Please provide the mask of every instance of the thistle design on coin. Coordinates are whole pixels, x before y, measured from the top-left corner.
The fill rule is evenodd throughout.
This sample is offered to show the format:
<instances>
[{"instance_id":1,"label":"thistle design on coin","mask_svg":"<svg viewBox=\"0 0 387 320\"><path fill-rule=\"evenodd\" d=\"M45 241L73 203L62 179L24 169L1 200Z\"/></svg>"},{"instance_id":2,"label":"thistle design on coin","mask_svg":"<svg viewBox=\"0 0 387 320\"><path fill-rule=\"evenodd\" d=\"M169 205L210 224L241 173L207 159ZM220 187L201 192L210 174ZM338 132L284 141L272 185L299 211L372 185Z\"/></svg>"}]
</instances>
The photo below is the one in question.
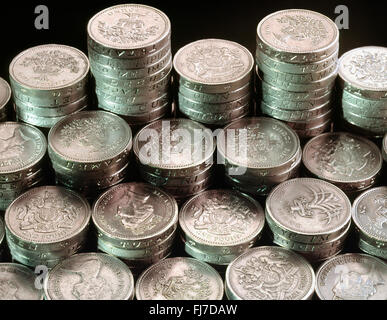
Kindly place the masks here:
<instances>
[{"instance_id":1,"label":"thistle design on coin","mask_svg":"<svg viewBox=\"0 0 387 320\"><path fill-rule=\"evenodd\" d=\"M14 128L11 136L8 131L9 130L0 133L0 157L1 159L18 157L25 149L25 143L33 139L29 138L31 137L26 136L20 128Z\"/></svg>"}]
</instances>

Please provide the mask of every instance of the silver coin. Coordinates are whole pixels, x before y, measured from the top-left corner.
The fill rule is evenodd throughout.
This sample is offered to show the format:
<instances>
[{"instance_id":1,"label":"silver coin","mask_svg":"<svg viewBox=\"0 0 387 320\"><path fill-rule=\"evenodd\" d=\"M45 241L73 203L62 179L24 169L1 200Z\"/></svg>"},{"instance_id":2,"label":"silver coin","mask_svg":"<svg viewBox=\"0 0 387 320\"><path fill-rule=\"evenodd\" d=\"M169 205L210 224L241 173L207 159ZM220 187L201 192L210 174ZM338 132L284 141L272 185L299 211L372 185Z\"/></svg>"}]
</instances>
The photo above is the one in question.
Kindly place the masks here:
<instances>
[{"instance_id":1,"label":"silver coin","mask_svg":"<svg viewBox=\"0 0 387 320\"><path fill-rule=\"evenodd\" d=\"M355 126L368 131L374 134L374 135L378 135L383 136L387 131L387 118L379 118L365 117L346 110L347 109L343 109L343 119L348 122Z\"/></svg>"},{"instance_id":2,"label":"silver coin","mask_svg":"<svg viewBox=\"0 0 387 320\"><path fill-rule=\"evenodd\" d=\"M227 268L225 278L227 288L233 299L238 300L303 300L310 299L314 292L315 284L315 275L312 267L303 257L287 249L278 247L263 246L250 249L232 262Z\"/></svg>"},{"instance_id":3,"label":"silver coin","mask_svg":"<svg viewBox=\"0 0 387 320\"><path fill-rule=\"evenodd\" d=\"M1 216L0 218L0 248L1 248L4 238L5 234L5 230L3 218Z\"/></svg>"},{"instance_id":4,"label":"silver coin","mask_svg":"<svg viewBox=\"0 0 387 320\"><path fill-rule=\"evenodd\" d=\"M331 130L332 125L332 121L330 118L321 124L316 125L315 127L300 129L294 129L294 130L300 138L301 139L306 139L317 136L323 133Z\"/></svg>"},{"instance_id":5,"label":"silver coin","mask_svg":"<svg viewBox=\"0 0 387 320\"><path fill-rule=\"evenodd\" d=\"M358 245L360 250L370 255L380 258L384 260L387 260L387 249L383 247L375 246L375 245L368 242L364 239L363 238L359 238Z\"/></svg>"},{"instance_id":6,"label":"silver coin","mask_svg":"<svg viewBox=\"0 0 387 320\"><path fill-rule=\"evenodd\" d=\"M321 300L387 300L387 265L380 260L371 256L363 254L348 253L334 257L323 264L318 270L316 274L317 281L316 286L316 293Z\"/></svg>"},{"instance_id":7,"label":"silver coin","mask_svg":"<svg viewBox=\"0 0 387 320\"><path fill-rule=\"evenodd\" d=\"M187 198L195 195L207 189L212 185L214 180L212 175L209 175L201 180L190 185L180 186L181 187L173 186L163 186L163 189L176 198Z\"/></svg>"},{"instance_id":8,"label":"silver coin","mask_svg":"<svg viewBox=\"0 0 387 320\"><path fill-rule=\"evenodd\" d=\"M281 98L265 91L262 91L262 98L264 102L270 105L277 107L278 109L294 111L303 111L313 109L318 109L318 108L328 104L331 100L332 94L330 93L326 94L326 95L319 98L313 98L306 100L292 100Z\"/></svg>"},{"instance_id":9,"label":"silver coin","mask_svg":"<svg viewBox=\"0 0 387 320\"><path fill-rule=\"evenodd\" d=\"M368 118L385 119L387 119L387 105L386 103L385 108L380 108L366 107L366 108L355 105L344 100L342 100L341 103L342 109L349 113L361 116Z\"/></svg>"},{"instance_id":10,"label":"silver coin","mask_svg":"<svg viewBox=\"0 0 387 320\"><path fill-rule=\"evenodd\" d=\"M382 154L385 162L387 162L387 132L384 136L383 140L382 144L383 142L382 149Z\"/></svg>"},{"instance_id":11,"label":"silver coin","mask_svg":"<svg viewBox=\"0 0 387 320\"><path fill-rule=\"evenodd\" d=\"M289 121L283 120L288 126L294 130L306 130L314 128L324 124L328 121L332 120L333 113L334 109L330 109L324 113L317 116L309 119L306 121Z\"/></svg>"},{"instance_id":12,"label":"silver coin","mask_svg":"<svg viewBox=\"0 0 387 320\"><path fill-rule=\"evenodd\" d=\"M383 110L387 109L387 99L375 99L365 98L349 92L346 89L342 90L342 95L341 97L343 102L349 103L360 108L366 109L377 110Z\"/></svg>"},{"instance_id":13,"label":"silver coin","mask_svg":"<svg viewBox=\"0 0 387 320\"><path fill-rule=\"evenodd\" d=\"M6 112L5 108L10 100L11 98L11 89L7 81L6 81L2 78L0 78L0 111L2 112Z\"/></svg>"},{"instance_id":14,"label":"silver coin","mask_svg":"<svg viewBox=\"0 0 387 320\"><path fill-rule=\"evenodd\" d=\"M205 263L191 258L179 258L170 258L155 264L143 272L138 279L136 285L136 298L139 300L222 300L224 287L221 278L217 271Z\"/></svg>"}]
</instances>

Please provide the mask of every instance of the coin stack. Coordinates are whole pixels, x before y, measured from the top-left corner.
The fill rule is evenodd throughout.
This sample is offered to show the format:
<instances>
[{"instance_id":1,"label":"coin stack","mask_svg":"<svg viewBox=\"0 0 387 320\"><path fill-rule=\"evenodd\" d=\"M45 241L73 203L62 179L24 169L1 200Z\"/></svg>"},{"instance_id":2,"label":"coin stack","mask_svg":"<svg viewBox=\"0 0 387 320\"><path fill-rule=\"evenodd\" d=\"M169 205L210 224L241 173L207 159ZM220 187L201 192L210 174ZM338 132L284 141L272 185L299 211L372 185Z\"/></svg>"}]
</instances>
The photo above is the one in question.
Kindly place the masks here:
<instances>
[{"instance_id":1,"label":"coin stack","mask_svg":"<svg viewBox=\"0 0 387 320\"><path fill-rule=\"evenodd\" d=\"M315 282L315 274L311 265L301 256L287 249L273 246L263 246L250 249L234 260L227 268L225 278L225 289L226 295L229 300L310 300L314 294ZM284 291L284 284L286 288Z\"/></svg>"},{"instance_id":2,"label":"coin stack","mask_svg":"<svg viewBox=\"0 0 387 320\"><path fill-rule=\"evenodd\" d=\"M236 191L216 189L218 190L209 190L195 196L186 202L179 212L179 224L182 231L182 237L186 253L199 260L216 265L227 265L238 256L250 248L259 240L265 221L264 212L260 204L252 198Z\"/></svg>"},{"instance_id":3,"label":"coin stack","mask_svg":"<svg viewBox=\"0 0 387 320\"><path fill-rule=\"evenodd\" d=\"M41 183L45 174L44 169L47 141L43 133L38 129L30 125L16 122L0 122L0 211L5 211L9 204L16 198L26 190Z\"/></svg>"},{"instance_id":4,"label":"coin stack","mask_svg":"<svg viewBox=\"0 0 387 320\"><path fill-rule=\"evenodd\" d=\"M141 177L145 181L161 188L173 196L180 202L209 188L213 180L213 157L216 145L211 130L199 123L188 119L169 119L167 120L158 120L146 126L138 132L134 140L134 144L133 148Z\"/></svg>"},{"instance_id":5,"label":"coin stack","mask_svg":"<svg viewBox=\"0 0 387 320\"><path fill-rule=\"evenodd\" d=\"M387 78L386 73L387 55L387 47L368 46L354 49L347 52L340 57L339 64L339 83L342 90L341 95L342 116L346 124L360 133L374 137L382 137L387 131Z\"/></svg>"},{"instance_id":6,"label":"coin stack","mask_svg":"<svg viewBox=\"0 0 387 320\"><path fill-rule=\"evenodd\" d=\"M384 225L387 221L387 186L383 186L381 187L373 188L363 193L354 201L352 211L352 218L358 232L359 238L358 246L364 252L387 260L387 229Z\"/></svg>"},{"instance_id":7,"label":"coin stack","mask_svg":"<svg viewBox=\"0 0 387 320\"><path fill-rule=\"evenodd\" d=\"M338 64L339 32L335 23L325 16L313 11L298 9L291 9L276 12L267 16L257 26L256 71L259 79L257 91L262 95L261 109L262 113L283 121L296 131L301 138L309 138L330 129L332 118L332 93L338 69Z\"/></svg>"},{"instance_id":8,"label":"coin stack","mask_svg":"<svg viewBox=\"0 0 387 320\"><path fill-rule=\"evenodd\" d=\"M88 23L88 50L92 73L95 79L96 91L99 108L121 115L131 125L138 127L165 116L170 110L170 82L172 65L171 42L171 27L169 19L163 12L148 6L136 4L123 4L108 8L96 14Z\"/></svg>"},{"instance_id":9,"label":"coin stack","mask_svg":"<svg viewBox=\"0 0 387 320\"><path fill-rule=\"evenodd\" d=\"M65 186L80 192L89 198L93 198L103 190L123 181L126 177L129 169L129 157L132 146L132 134L131 129L127 123L117 115L103 111L83 111L67 117L54 125L51 129L48 136L48 152L56 177L57 182Z\"/></svg>"},{"instance_id":10,"label":"coin stack","mask_svg":"<svg viewBox=\"0 0 387 320\"><path fill-rule=\"evenodd\" d=\"M3 242L5 234L4 223L2 217L0 217L0 261L2 261L3 252L4 248L4 244Z\"/></svg>"},{"instance_id":11,"label":"coin stack","mask_svg":"<svg viewBox=\"0 0 387 320\"><path fill-rule=\"evenodd\" d=\"M284 181L298 176L302 155L299 138L295 132L283 122L271 118L261 117L250 117L235 121L226 126L219 134L217 139L218 153L218 163L223 163L226 184L240 191L256 196L264 196L268 194L272 188Z\"/></svg>"},{"instance_id":12,"label":"coin stack","mask_svg":"<svg viewBox=\"0 0 387 320\"><path fill-rule=\"evenodd\" d=\"M43 128L50 128L58 121L68 115L86 108L88 104L88 99L87 92L89 76L89 61L85 54L75 48L63 45L50 44L33 47L22 52L13 59L9 67L9 71L15 110L18 120Z\"/></svg>"},{"instance_id":13,"label":"coin stack","mask_svg":"<svg viewBox=\"0 0 387 320\"><path fill-rule=\"evenodd\" d=\"M174 241L178 220L178 207L175 199L171 196L157 187L144 183L133 182L120 184L109 189L98 198L93 206L92 219L98 235L98 249L121 259L136 273L156 262L170 255Z\"/></svg>"},{"instance_id":14,"label":"coin stack","mask_svg":"<svg viewBox=\"0 0 387 320\"><path fill-rule=\"evenodd\" d=\"M28 266L33 267L40 265L44 265L51 268L64 259L78 252L84 247L87 235L88 227L91 214L91 210L89 205L85 198L70 190L62 187L52 186L44 186L31 189L20 196L6 209L5 216L6 240L12 256L13 260Z\"/></svg>"},{"instance_id":15,"label":"coin stack","mask_svg":"<svg viewBox=\"0 0 387 320\"><path fill-rule=\"evenodd\" d=\"M379 147L367 139L356 135L345 132L335 132L331 133L324 133L311 139L305 144L303 152L303 164L310 175L327 181L337 186L352 198L358 195L363 191L373 186L377 183L380 176L383 161Z\"/></svg>"},{"instance_id":16,"label":"coin stack","mask_svg":"<svg viewBox=\"0 0 387 320\"><path fill-rule=\"evenodd\" d=\"M385 182L387 180L387 133L386 133L382 142L382 155L384 162L384 179L386 179Z\"/></svg>"},{"instance_id":17,"label":"coin stack","mask_svg":"<svg viewBox=\"0 0 387 320\"><path fill-rule=\"evenodd\" d=\"M205 39L193 42L181 48L175 55L173 64L178 76L178 95L177 99L179 111L188 118L208 125L221 126L247 115L252 108L252 71L254 64L253 56L246 48L235 42L217 39Z\"/></svg>"},{"instance_id":18,"label":"coin stack","mask_svg":"<svg viewBox=\"0 0 387 320\"><path fill-rule=\"evenodd\" d=\"M44 291L46 300L133 300L134 296L134 280L133 275L129 268L120 260L112 256L100 253L80 253L72 256L62 261L51 270L44 279Z\"/></svg>"},{"instance_id":19,"label":"coin stack","mask_svg":"<svg viewBox=\"0 0 387 320\"><path fill-rule=\"evenodd\" d=\"M0 79L0 122L8 121L7 120L7 118L10 110L8 105L11 98L11 89L8 83L8 82L1 78Z\"/></svg>"},{"instance_id":20,"label":"coin stack","mask_svg":"<svg viewBox=\"0 0 387 320\"><path fill-rule=\"evenodd\" d=\"M265 212L266 216L266 220L269 226L274 243L280 246L296 251L313 263L327 259L337 254L342 250L351 225L351 204L346 194L333 184L322 180L311 178L297 178L285 182L276 187L267 198Z\"/></svg>"}]
</instances>

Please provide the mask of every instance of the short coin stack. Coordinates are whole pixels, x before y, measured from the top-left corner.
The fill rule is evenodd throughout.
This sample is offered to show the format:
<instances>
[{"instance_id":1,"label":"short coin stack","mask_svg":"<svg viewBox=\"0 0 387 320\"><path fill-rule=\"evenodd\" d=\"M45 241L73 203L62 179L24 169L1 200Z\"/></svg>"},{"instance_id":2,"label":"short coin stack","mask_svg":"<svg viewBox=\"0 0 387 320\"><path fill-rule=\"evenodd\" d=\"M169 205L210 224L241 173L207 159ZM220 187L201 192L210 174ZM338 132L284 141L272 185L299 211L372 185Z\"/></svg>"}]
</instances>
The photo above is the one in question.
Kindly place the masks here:
<instances>
[{"instance_id":1,"label":"short coin stack","mask_svg":"<svg viewBox=\"0 0 387 320\"><path fill-rule=\"evenodd\" d=\"M95 80L99 108L121 115L129 124L137 127L165 116L170 110L170 79L172 67L171 39L171 27L169 19L163 12L148 6L136 4L123 4L108 8L98 13L88 23L88 50L91 66L91 70Z\"/></svg>"},{"instance_id":2,"label":"short coin stack","mask_svg":"<svg viewBox=\"0 0 387 320\"><path fill-rule=\"evenodd\" d=\"M387 47L368 46L354 49L347 52L340 57L339 64L339 83L342 90L341 95L342 116L346 123L361 133L367 135L375 137L382 137L387 131L387 73L386 69L387 61Z\"/></svg>"},{"instance_id":3,"label":"short coin stack","mask_svg":"<svg viewBox=\"0 0 387 320\"><path fill-rule=\"evenodd\" d=\"M4 211L12 201L26 190L42 182L44 178L44 171L45 157L47 145L47 141L43 133L38 129L30 125L16 122L0 122L0 129L0 211Z\"/></svg>"},{"instance_id":4,"label":"short coin stack","mask_svg":"<svg viewBox=\"0 0 387 320\"><path fill-rule=\"evenodd\" d=\"M252 84L253 80L252 71L254 64L253 56L246 48L235 42L217 39L204 39L186 45L177 52L174 58L174 68L178 75L178 107L180 112L191 119L208 125L221 126L247 115L252 108Z\"/></svg>"},{"instance_id":5,"label":"short coin stack","mask_svg":"<svg viewBox=\"0 0 387 320\"><path fill-rule=\"evenodd\" d=\"M64 259L78 252L84 247L91 214L91 210L87 201L82 197L71 190L55 186L43 186L29 190L16 199L7 209L5 213L6 240L13 259L14 260L30 267L34 267L38 265L44 265L51 268Z\"/></svg>"},{"instance_id":6,"label":"short coin stack","mask_svg":"<svg viewBox=\"0 0 387 320\"><path fill-rule=\"evenodd\" d=\"M278 245L295 251L301 254L311 262L316 262L327 259L337 254L343 249L344 243L350 229L351 217L351 204L344 192L332 184L319 179L307 178L297 178L285 182L276 187L270 194L266 201L266 220L271 230L274 243Z\"/></svg>"},{"instance_id":7,"label":"short coin stack","mask_svg":"<svg viewBox=\"0 0 387 320\"><path fill-rule=\"evenodd\" d=\"M232 187L240 191L248 193L255 196L264 196L268 194L272 188L284 181L298 176L302 155L302 151L300 145L300 141L296 133L288 126L282 122L271 118L261 117L253 117L251 118L244 118L233 122L226 126L218 136L217 142L218 148L218 163L224 162L225 178L225 182Z\"/></svg>"},{"instance_id":8,"label":"short coin stack","mask_svg":"<svg viewBox=\"0 0 387 320\"><path fill-rule=\"evenodd\" d=\"M216 265L227 265L238 256L250 248L259 240L265 222L264 212L260 204L252 198L236 191L230 190L208 190L188 200L181 209L179 215L179 222L182 232L182 237L186 253L199 260Z\"/></svg>"},{"instance_id":9,"label":"short coin stack","mask_svg":"<svg viewBox=\"0 0 387 320\"><path fill-rule=\"evenodd\" d=\"M378 181L382 167L382 157L378 146L367 139L356 135L345 132L335 132L331 133L324 133L308 141L304 147L303 154L303 163L309 174L332 183L336 185L350 196L356 196L361 192L375 185Z\"/></svg>"},{"instance_id":10,"label":"short coin stack","mask_svg":"<svg viewBox=\"0 0 387 320\"><path fill-rule=\"evenodd\" d=\"M57 182L70 188L77 190L89 198L93 198L103 190L116 184L123 181L128 173L129 157L132 146L132 134L131 129L127 123L117 115L103 111L83 111L67 117L59 122L51 128L48 137L48 152L56 177Z\"/></svg>"},{"instance_id":11,"label":"short coin stack","mask_svg":"<svg viewBox=\"0 0 387 320\"><path fill-rule=\"evenodd\" d=\"M6 121L10 110L9 109L9 104L11 96L11 89L9 85L4 79L0 78L0 122L2 122Z\"/></svg>"},{"instance_id":12,"label":"short coin stack","mask_svg":"<svg viewBox=\"0 0 387 320\"><path fill-rule=\"evenodd\" d=\"M387 260L387 229L384 224L386 223L387 219L386 215L387 209L387 186L383 186L381 187L373 188L361 194L353 203L352 218L358 232L359 238L358 246L361 250L367 253Z\"/></svg>"},{"instance_id":13,"label":"short coin stack","mask_svg":"<svg viewBox=\"0 0 387 320\"><path fill-rule=\"evenodd\" d=\"M121 259L136 272L141 271L146 267L170 255L176 232L178 220L178 207L174 198L158 188L148 184L135 182L120 184L109 189L97 199L93 207L92 218L98 234L98 249Z\"/></svg>"},{"instance_id":14,"label":"short coin stack","mask_svg":"<svg viewBox=\"0 0 387 320\"><path fill-rule=\"evenodd\" d=\"M257 74L260 79L257 90L262 96L261 109L262 113L283 121L295 130L301 138L311 137L328 130L331 124L332 116L332 92L338 70L338 64L339 32L335 23L325 16L313 11L298 9L291 9L276 12L267 16L257 26L257 47L256 52Z\"/></svg>"},{"instance_id":15,"label":"short coin stack","mask_svg":"<svg viewBox=\"0 0 387 320\"><path fill-rule=\"evenodd\" d=\"M207 189L213 181L213 157L216 145L211 131L199 123L188 119L171 119L169 120L158 120L146 126L138 132L135 138L133 147L140 174L142 179L153 185L160 187L173 196L180 202Z\"/></svg>"},{"instance_id":16,"label":"short coin stack","mask_svg":"<svg viewBox=\"0 0 387 320\"><path fill-rule=\"evenodd\" d=\"M89 78L89 61L85 54L75 48L63 45L50 44L33 47L22 52L12 60L9 68L10 80L14 102L14 106L18 120L43 128L50 128L58 121L67 115L74 113L87 107L88 103L87 91Z\"/></svg>"}]
</instances>

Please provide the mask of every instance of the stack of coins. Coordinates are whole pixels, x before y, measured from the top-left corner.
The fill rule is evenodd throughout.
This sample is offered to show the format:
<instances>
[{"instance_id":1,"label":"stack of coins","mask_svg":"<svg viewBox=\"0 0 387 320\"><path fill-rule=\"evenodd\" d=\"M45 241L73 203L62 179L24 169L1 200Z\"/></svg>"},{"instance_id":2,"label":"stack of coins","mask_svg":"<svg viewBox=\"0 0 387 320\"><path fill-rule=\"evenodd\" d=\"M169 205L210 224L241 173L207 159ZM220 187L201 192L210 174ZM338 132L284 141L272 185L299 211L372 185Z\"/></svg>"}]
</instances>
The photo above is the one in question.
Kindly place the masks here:
<instances>
[{"instance_id":1,"label":"stack of coins","mask_svg":"<svg viewBox=\"0 0 387 320\"><path fill-rule=\"evenodd\" d=\"M7 118L10 110L8 105L11 98L11 89L8 83L8 82L1 78L0 79L0 122L8 121L7 120Z\"/></svg>"},{"instance_id":2,"label":"stack of coins","mask_svg":"<svg viewBox=\"0 0 387 320\"><path fill-rule=\"evenodd\" d=\"M358 195L361 192L373 186L378 180L382 167L382 157L379 148L372 142L362 137L345 132L335 132L333 133L324 133L308 141L304 147L303 154L303 163L309 174L318 178L323 179L336 185L351 197Z\"/></svg>"},{"instance_id":3,"label":"stack of coins","mask_svg":"<svg viewBox=\"0 0 387 320\"><path fill-rule=\"evenodd\" d=\"M134 296L134 280L133 275L128 267L120 260L112 256L100 253L80 253L72 256L62 261L52 269L44 279L44 291L46 300L133 300Z\"/></svg>"},{"instance_id":4,"label":"stack of coins","mask_svg":"<svg viewBox=\"0 0 387 320\"><path fill-rule=\"evenodd\" d=\"M88 202L81 196L71 190L55 186L43 186L29 190L17 198L7 209L5 214L6 239L13 260L28 266L33 267L40 265L44 265L51 268L64 259L78 252L84 247L86 239L91 212Z\"/></svg>"},{"instance_id":5,"label":"stack of coins","mask_svg":"<svg viewBox=\"0 0 387 320\"><path fill-rule=\"evenodd\" d=\"M352 211L352 218L358 232L359 238L358 244L360 249L367 253L387 260L387 229L386 225L387 221L387 186L380 187L374 188L363 193L354 201Z\"/></svg>"},{"instance_id":6,"label":"stack of coins","mask_svg":"<svg viewBox=\"0 0 387 320\"><path fill-rule=\"evenodd\" d=\"M129 157L132 146L132 134L131 129L127 123L117 115L103 111L83 111L67 117L59 122L51 128L48 137L48 152L56 177L57 182L72 189L77 190L89 198L93 198L103 190L123 181L128 173Z\"/></svg>"},{"instance_id":7,"label":"stack of coins","mask_svg":"<svg viewBox=\"0 0 387 320\"><path fill-rule=\"evenodd\" d=\"M44 178L44 171L45 157L47 145L47 141L43 133L38 129L30 125L16 122L2 122L0 125L0 211L4 211L12 201L26 190L42 182Z\"/></svg>"},{"instance_id":8,"label":"stack of coins","mask_svg":"<svg viewBox=\"0 0 387 320\"><path fill-rule=\"evenodd\" d=\"M165 116L170 110L170 78L172 66L171 41L171 27L169 19L163 12L148 6L136 4L123 4L108 8L96 14L88 23L88 50L91 66L91 70L95 80L99 108L118 114L124 117L129 124L137 127Z\"/></svg>"},{"instance_id":9,"label":"stack of coins","mask_svg":"<svg viewBox=\"0 0 387 320\"><path fill-rule=\"evenodd\" d=\"M22 52L13 59L9 67L9 71L15 110L18 120L43 128L50 128L58 121L67 115L74 113L87 107L88 103L87 93L89 76L89 61L85 54L75 48L63 45L50 44L33 47Z\"/></svg>"},{"instance_id":10,"label":"stack of coins","mask_svg":"<svg viewBox=\"0 0 387 320\"><path fill-rule=\"evenodd\" d=\"M36 287L36 276L32 270L25 266L19 264L13 263L0 263L0 300L43 300L43 291Z\"/></svg>"},{"instance_id":11,"label":"stack of coins","mask_svg":"<svg viewBox=\"0 0 387 320\"><path fill-rule=\"evenodd\" d=\"M387 133L386 133L383 140L382 145L382 155L385 162L386 164L387 162Z\"/></svg>"},{"instance_id":12,"label":"stack of coins","mask_svg":"<svg viewBox=\"0 0 387 320\"><path fill-rule=\"evenodd\" d=\"M0 217L0 260L1 262L4 248L3 239L4 241L5 232L4 223L2 217Z\"/></svg>"},{"instance_id":13,"label":"stack of coins","mask_svg":"<svg viewBox=\"0 0 387 320\"><path fill-rule=\"evenodd\" d=\"M213 156L216 145L211 130L206 128L200 123L187 119L171 119L169 120L158 120L146 126L138 132L134 140L134 144L133 148L142 179L153 185L160 187L173 196L180 202L205 190L210 186L213 181L212 177L213 169Z\"/></svg>"},{"instance_id":14,"label":"stack of coins","mask_svg":"<svg viewBox=\"0 0 387 320\"><path fill-rule=\"evenodd\" d=\"M230 190L208 190L188 200L181 209L179 215L179 222L182 232L182 237L186 253L199 260L216 265L227 265L233 260L251 247L259 240L265 221L264 212L260 204L252 198L236 191Z\"/></svg>"},{"instance_id":15,"label":"stack of coins","mask_svg":"<svg viewBox=\"0 0 387 320\"><path fill-rule=\"evenodd\" d=\"M338 64L339 32L335 23L325 16L313 11L298 9L291 9L276 12L267 16L257 25L257 46L256 51L257 75L260 79L257 90L262 95L261 109L262 113L283 121L295 130L302 139L314 136L326 131L330 128L332 117L332 91L338 71Z\"/></svg>"},{"instance_id":16,"label":"stack of coins","mask_svg":"<svg viewBox=\"0 0 387 320\"><path fill-rule=\"evenodd\" d=\"M139 300L222 300L224 293L224 287L222 279L216 270L204 262L192 258L180 257L166 259L153 265L143 272L138 279L136 285L136 298Z\"/></svg>"},{"instance_id":17,"label":"stack of coins","mask_svg":"<svg viewBox=\"0 0 387 320\"><path fill-rule=\"evenodd\" d=\"M248 193L255 196L264 196L268 194L272 188L284 181L298 176L302 155L302 151L300 145L300 141L296 133L288 126L282 122L271 118L261 117L253 117L251 118L245 118L235 121L228 125L219 133L217 142L218 148L218 163L223 163L225 172L225 182L230 186L240 191Z\"/></svg>"},{"instance_id":18,"label":"stack of coins","mask_svg":"<svg viewBox=\"0 0 387 320\"><path fill-rule=\"evenodd\" d=\"M225 279L225 289L226 295L229 300L307 300L311 299L314 293L315 283L315 275L312 266L301 256L287 249L277 247L265 246L250 249L233 261L227 268Z\"/></svg>"},{"instance_id":19,"label":"stack of coins","mask_svg":"<svg viewBox=\"0 0 387 320\"><path fill-rule=\"evenodd\" d=\"M252 54L244 47L237 43L225 40L215 39L204 39L189 44L180 49L175 55L173 63L178 76L178 108L182 114L191 119L209 125L220 126L245 116L250 112L252 96L251 92L253 79L252 72L254 61Z\"/></svg>"},{"instance_id":20,"label":"stack of coins","mask_svg":"<svg viewBox=\"0 0 387 320\"><path fill-rule=\"evenodd\" d=\"M339 58L339 83L342 90L341 95L342 115L345 122L352 128L363 134L375 137L382 137L387 131L387 78L386 74L387 54L387 47L368 46L354 49L347 52Z\"/></svg>"},{"instance_id":21,"label":"stack of coins","mask_svg":"<svg viewBox=\"0 0 387 320\"><path fill-rule=\"evenodd\" d=\"M98 250L115 256L123 260L134 272L141 271L146 267L170 255L176 232L178 220L178 207L174 198L158 188L148 184L135 182L120 184L109 189L97 199L93 207L92 217L98 236Z\"/></svg>"},{"instance_id":22,"label":"stack of coins","mask_svg":"<svg viewBox=\"0 0 387 320\"><path fill-rule=\"evenodd\" d=\"M364 254L348 253L333 258L327 261L317 270L316 277L316 294L320 300L386 300L387 284L387 264L377 258Z\"/></svg>"},{"instance_id":23,"label":"stack of coins","mask_svg":"<svg viewBox=\"0 0 387 320\"><path fill-rule=\"evenodd\" d=\"M270 194L266 201L266 220L271 231L274 243L278 245L295 251L301 254L311 262L316 262L327 259L337 254L342 250L351 225L351 204L346 194L337 187L332 184L322 180L310 178L297 178L285 182L276 187Z\"/></svg>"}]
</instances>

